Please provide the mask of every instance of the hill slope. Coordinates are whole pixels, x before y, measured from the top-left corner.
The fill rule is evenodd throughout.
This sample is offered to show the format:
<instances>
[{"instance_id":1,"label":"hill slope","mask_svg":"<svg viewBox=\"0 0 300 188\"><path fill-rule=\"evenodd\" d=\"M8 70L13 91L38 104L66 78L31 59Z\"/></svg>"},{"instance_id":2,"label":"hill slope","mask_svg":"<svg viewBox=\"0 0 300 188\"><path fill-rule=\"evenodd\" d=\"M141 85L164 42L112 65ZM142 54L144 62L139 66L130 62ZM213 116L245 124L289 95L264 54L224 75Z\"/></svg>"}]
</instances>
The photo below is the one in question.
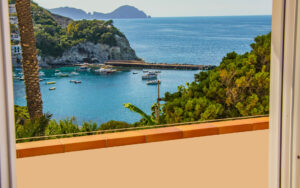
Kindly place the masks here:
<instances>
[{"instance_id":1,"label":"hill slope","mask_svg":"<svg viewBox=\"0 0 300 188\"><path fill-rule=\"evenodd\" d=\"M73 64L85 62L92 62L103 63L108 60L134 60L138 59L134 51L130 46L129 42L124 34L114 27L112 19L108 21L94 20L90 20L74 21L68 18L51 13L34 3L31 4L31 5L38 52L41 57L40 62L43 66L52 65L58 65Z\"/></svg>"},{"instance_id":2,"label":"hill slope","mask_svg":"<svg viewBox=\"0 0 300 188\"><path fill-rule=\"evenodd\" d=\"M148 18L151 16L148 16L142 11L132 6L126 5L118 8L112 12L110 13L105 13L95 12L91 14L92 13L87 13L83 10L69 7L63 7L51 9L49 11L56 14L64 16L69 17L75 20L88 19L129 19L144 18Z\"/></svg>"}]
</instances>

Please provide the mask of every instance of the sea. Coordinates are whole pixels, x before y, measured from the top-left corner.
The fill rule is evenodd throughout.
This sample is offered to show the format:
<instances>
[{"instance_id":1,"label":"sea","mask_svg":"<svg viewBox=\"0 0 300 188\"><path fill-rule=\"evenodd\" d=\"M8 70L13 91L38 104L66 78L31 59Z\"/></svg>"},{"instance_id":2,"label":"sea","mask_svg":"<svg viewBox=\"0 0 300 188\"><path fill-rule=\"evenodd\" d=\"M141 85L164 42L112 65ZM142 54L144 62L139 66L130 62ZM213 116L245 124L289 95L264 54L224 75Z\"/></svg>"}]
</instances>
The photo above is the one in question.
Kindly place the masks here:
<instances>
[{"instance_id":1,"label":"sea","mask_svg":"<svg viewBox=\"0 0 300 188\"><path fill-rule=\"evenodd\" d=\"M244 53L251 50L250 44L253 43L256 36L269 33L271 30L271 24L272 20L270 15L263 16L235 16L213 17L181 17L163 18L114 20L114 25L127 36L132 48L136 51L137 56L148 62L159 63L174 63L204 65L219 65L223 57L228 53L234 51L238 53ZM74 67L64 67L53 69L42 69L41 71L46 74L42 77L41 86L44 112L52 113L54 118L58 120L75 116L79 124L84 121L92 121L100 124L111 120L124 121L132 123L140 120L140 116L123 107L123 103L130 103L135 105L147 113L151 114L151 106L157 101L157 86L153 85L148 85L142 80L143 70L125 70L109 75L99 75L92 72L80 72L79 75L75 75L68 77L59 77L55 76L55 70L59 69L62 72L70 74L72 72L76 71ZM163 96L165 92L173 92L177 91L178 87L194 80L194 75L201 71L171 70L162 70L158 77L161 82L160 89L160 95ZM15 104L25 106L26 102L24 82L14 78L14 96ZM81 84L70 83L70 80L81 80ZM49 81L56 81L56 85L45 85ZM14 69L14 72L17 76L21 70ZM56 87L56 90L48 90L52 87Z\"/></svg>"}]
</instances>

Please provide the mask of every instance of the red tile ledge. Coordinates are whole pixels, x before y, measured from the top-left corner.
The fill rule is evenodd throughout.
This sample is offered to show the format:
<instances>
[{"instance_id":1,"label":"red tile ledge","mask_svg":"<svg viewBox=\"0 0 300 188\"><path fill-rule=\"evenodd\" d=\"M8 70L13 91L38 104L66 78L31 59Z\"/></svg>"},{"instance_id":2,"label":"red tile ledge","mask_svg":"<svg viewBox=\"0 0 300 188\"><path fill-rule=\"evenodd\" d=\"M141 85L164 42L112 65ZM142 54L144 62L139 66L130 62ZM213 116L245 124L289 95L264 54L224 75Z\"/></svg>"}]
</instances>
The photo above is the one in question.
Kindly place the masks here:
<instances>
[{"instance_id":1,"label":"red tile ledge","mask_svg":"<svg viewBox=\"0 0 300 188\"><path fill-rule=\"evenodd\" d=\"M208 123L179 126L172 127L158 128L143 130L104 134L100 135L87 136L40 141L16 144L17 158L21 158L60 153L93 149L105 148L109 147L122 146L134 144L138 144L170 140L188 138L206 136L239 132L248 131L264 130L269 128L269 117L262 117L260 118L256 118L235 120L214 122Z\"/></svg>"}]
</instances>

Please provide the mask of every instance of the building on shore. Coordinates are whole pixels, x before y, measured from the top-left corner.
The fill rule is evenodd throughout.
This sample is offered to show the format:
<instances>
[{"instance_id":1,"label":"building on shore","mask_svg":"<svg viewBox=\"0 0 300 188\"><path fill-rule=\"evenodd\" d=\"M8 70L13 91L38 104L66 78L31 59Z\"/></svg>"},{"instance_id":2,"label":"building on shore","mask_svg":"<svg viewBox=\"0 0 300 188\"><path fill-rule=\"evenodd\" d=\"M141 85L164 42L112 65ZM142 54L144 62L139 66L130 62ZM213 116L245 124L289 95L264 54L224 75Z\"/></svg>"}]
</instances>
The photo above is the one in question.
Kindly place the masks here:
<instances>
[{"instance_id":1,"label":"building on shore","mask_svg":"<svg viewBox=\"0 0 300 188\"><path fill-rule=\"evenodd\" d=\"M9 13L11 14L15 14L16 13L16 9L15 4L9 4Z\"/></svg>"}]
</instances>

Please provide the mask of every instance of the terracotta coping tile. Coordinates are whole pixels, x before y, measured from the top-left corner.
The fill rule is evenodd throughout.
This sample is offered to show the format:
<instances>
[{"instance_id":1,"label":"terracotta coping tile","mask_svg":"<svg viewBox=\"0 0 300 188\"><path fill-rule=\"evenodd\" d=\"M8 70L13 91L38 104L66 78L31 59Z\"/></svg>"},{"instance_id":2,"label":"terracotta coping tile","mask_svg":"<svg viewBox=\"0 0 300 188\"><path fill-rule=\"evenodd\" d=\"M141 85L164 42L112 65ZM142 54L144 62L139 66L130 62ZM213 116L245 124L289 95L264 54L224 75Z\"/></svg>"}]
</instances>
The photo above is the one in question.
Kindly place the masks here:
<instances>
[{"instance_id":1,"label":"terracotta coping tile","mask_svg":"<svg viewBox=\"0 0 300 188\"><path fill-rule=\"evenodd\" d=\"M211 123L219 128L219 133L222 134L233 133L237 132L252 131L253 129L253 123L248 121L246 119L244 120L226 121L214 122L215 123Z\"/></svg>"},{"instance_id":2,"label":"terracotta coping tile","mask_svg":"<svg viewBox=\"0 0 300 188\"><path fill-rule=\"evenodd\" d=\"M147 144L148 143L151 142L163 141L167 140L182 139L183 137L183 131L175 127L167 127L165 128L161 128L153 129L143 130L139 131L140 133L145 135Z\"/></svg>"},{"instance_id":3,"label":"terracotta coping tile","mask_svg":"<svg viewBox=\"0 0 300 188\"><path fill-rule=\"evenodd\" d=\"M92 149L105 148L106 146L106 138L101 135L95 135L91 136L85 136L79 137L67 138L61 139L61 141L64 146L64 152L77 151Z\"/></svg>"},{"instance_id":4,"label":"terracotta coping tile","mask_svg":"<svg viewBox=\"0 0 300 188\"><path fill-rule=\"evenodd\" d=\"M195 137L204 136L215 135L219 134L219 128L215 126L211 123L206 123L204 124L189 125L175 127L183 131L183 134L184 138L188 138Z\"/></svg>"},{"instance_id":5,"label":"terracotta coping tile","mask_svg":"<svg viewBox=\"0 0 300 188\"><path fill-rule=\"evenodd\" d=\"M262 118L242 119L238 120L224 121L208 123L187 125L172 127L158 128L142 130L114 133L78 137L57 139L23 143L16 144L17 156L19 158L67 152L102 148L109 147L128 145L170 140L196 137L212 135L231 133L256 130L269 129L269 117L260 117Z\"/></svg>"},{"instance_id":6,"label":"terracotta coping tile","mask_svg":"<svg viewBox=\"0 0 300 188\"><path fill-rule=\"evenodd\" d=\"M17 152L17 157L19 158L37 156L42 155L59 153L63 153L64 151L63 145L61 144L60 139L55 139L57 140L50 140L33 142L23 143L16 144Z\"/></svg>"},{"instance_id":7,"label":"terracotta coping tile","mask_svg":"<svg viewBox=\"0 0 300 188\"><path fill-rule=\"evenodd\" d=\"M105 136L107 140L107 147L120 146L125 145L138 144L145 143L146 141L145 136L141 134L137 131L131 131L127 132L123 132L106 134L102 135Z\"/></svg>"}]
</instances>

